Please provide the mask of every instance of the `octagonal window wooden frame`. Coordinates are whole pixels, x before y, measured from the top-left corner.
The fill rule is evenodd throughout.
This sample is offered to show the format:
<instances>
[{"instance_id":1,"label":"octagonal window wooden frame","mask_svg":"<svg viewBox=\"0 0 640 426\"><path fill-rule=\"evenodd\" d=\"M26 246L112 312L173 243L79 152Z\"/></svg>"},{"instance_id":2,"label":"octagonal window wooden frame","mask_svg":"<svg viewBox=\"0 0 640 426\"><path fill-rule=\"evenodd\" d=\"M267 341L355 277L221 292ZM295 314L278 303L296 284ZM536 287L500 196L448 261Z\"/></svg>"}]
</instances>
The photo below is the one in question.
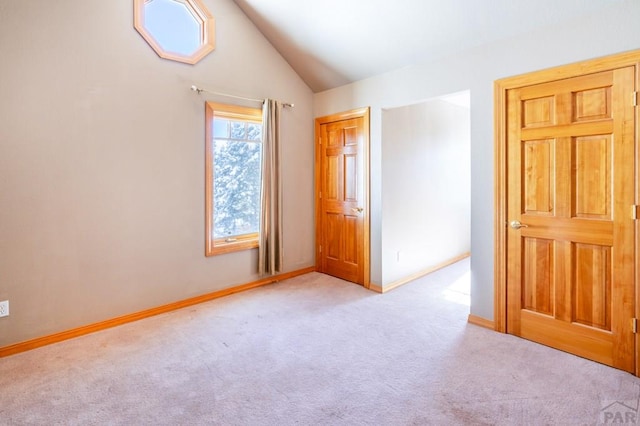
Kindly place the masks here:
<instances>
[{"instance_id":1,"label":"octagonal window wooden frame","mask_svg":"<svg viewBox=\"0 0 640 426\"><path fill-rule=\"evenodd\" d=\"M161 45L145 27L145 4L155 0L134 0L134 27L157 54L159 57L192 65L198 62L215 49L215 21L213 16L208 10L201 0L172 0L184 4L195 18L199 21L200 33L200 47L191 54L187 55L176 52L165 50Z\"/></svg>"}]
</instances>

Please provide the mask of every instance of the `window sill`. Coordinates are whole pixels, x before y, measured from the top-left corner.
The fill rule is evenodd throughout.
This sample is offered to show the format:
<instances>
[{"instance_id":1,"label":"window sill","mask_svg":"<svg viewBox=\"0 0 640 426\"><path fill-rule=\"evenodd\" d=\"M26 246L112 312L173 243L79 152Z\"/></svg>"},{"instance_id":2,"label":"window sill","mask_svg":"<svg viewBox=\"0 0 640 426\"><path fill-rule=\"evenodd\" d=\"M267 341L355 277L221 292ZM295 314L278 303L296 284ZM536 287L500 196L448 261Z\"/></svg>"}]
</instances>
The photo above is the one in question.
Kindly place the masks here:
<instances>
[{"instance_id":1,"label":"window sill","mask_svg":"<svg viewBox=\"0 0 640 426\"><path fill-rule=\"evenodd\" d=\"M208 242L205 255L208 257L223 254L251 249L259 247L257 234L253 234L249 235L222 239L218 239Z\"/></svg>"}]
</instances>

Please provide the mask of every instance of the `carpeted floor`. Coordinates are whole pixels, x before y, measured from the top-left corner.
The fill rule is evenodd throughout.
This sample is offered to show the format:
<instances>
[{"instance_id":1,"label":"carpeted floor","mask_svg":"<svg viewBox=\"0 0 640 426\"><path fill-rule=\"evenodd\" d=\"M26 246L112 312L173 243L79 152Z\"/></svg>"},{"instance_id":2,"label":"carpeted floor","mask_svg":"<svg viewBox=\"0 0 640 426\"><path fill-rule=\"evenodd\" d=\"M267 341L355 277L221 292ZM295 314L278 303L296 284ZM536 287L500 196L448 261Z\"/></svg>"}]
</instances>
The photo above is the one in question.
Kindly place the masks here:
<instances>
[{"instance_id":1,"label":"carpeted floor","mask_svg":"<svg viewBox=\"0 0 640 426\"><path fill-rule=\"evenodd\" d=\"M454 425L479 424L520 425L568 425L597 424L603 417L602 409L615 400L630 404L640 398L640 381L632 375L524 340L467 324L469 267L467 259L381 296L335 278L315 273L14 356L0 359L0 425Z\"/></svg>"}]
</instances>

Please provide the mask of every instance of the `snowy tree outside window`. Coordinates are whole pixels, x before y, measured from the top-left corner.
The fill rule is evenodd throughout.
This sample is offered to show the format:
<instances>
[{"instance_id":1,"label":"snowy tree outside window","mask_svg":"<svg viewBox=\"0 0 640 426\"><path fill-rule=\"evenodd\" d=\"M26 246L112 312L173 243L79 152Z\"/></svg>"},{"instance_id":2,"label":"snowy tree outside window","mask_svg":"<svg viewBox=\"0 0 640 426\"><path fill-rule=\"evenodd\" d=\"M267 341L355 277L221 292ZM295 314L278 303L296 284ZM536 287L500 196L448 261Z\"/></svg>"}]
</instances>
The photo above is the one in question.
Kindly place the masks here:
<instances>
[{"instance_id":1,"label":"snowy tree outside window","mask_svg":"<svg viewBox=\"0 0 640 426\"><path fill-rule=\"evenodd\" d=\"M261 172L261 150L262 124L244 121L219 118L214 118L214 137L213 144L214 180L213 189L214 211L214 238L226 238L246 234L257 233L259 229Z\"/></svg>"}]
</instances>

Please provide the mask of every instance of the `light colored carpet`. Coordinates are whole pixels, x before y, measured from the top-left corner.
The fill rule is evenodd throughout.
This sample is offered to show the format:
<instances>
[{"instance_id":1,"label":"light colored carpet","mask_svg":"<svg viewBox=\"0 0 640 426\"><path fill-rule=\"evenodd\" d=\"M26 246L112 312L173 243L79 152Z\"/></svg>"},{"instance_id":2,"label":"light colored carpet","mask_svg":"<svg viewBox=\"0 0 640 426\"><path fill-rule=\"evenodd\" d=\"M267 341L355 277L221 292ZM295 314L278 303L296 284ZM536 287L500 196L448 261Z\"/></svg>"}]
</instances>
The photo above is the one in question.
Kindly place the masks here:
<instances>
[{"instance_id":1,"label":"light colored carpet","mask_svg":"<svg viewBox=\"0 0 640 426\"><path fill-rule=\"evenodd\" d=\"M468 259L381 296L353 284L315 273L14 356L0 359L0 424L5 425L333 425L375 425L552 424L563 425L596 424L606 401L637 401L640 396L640 381L632 375L530 342L467 324L468 298L464 293L469 277Z\"/></svg>"}]
</instances>

